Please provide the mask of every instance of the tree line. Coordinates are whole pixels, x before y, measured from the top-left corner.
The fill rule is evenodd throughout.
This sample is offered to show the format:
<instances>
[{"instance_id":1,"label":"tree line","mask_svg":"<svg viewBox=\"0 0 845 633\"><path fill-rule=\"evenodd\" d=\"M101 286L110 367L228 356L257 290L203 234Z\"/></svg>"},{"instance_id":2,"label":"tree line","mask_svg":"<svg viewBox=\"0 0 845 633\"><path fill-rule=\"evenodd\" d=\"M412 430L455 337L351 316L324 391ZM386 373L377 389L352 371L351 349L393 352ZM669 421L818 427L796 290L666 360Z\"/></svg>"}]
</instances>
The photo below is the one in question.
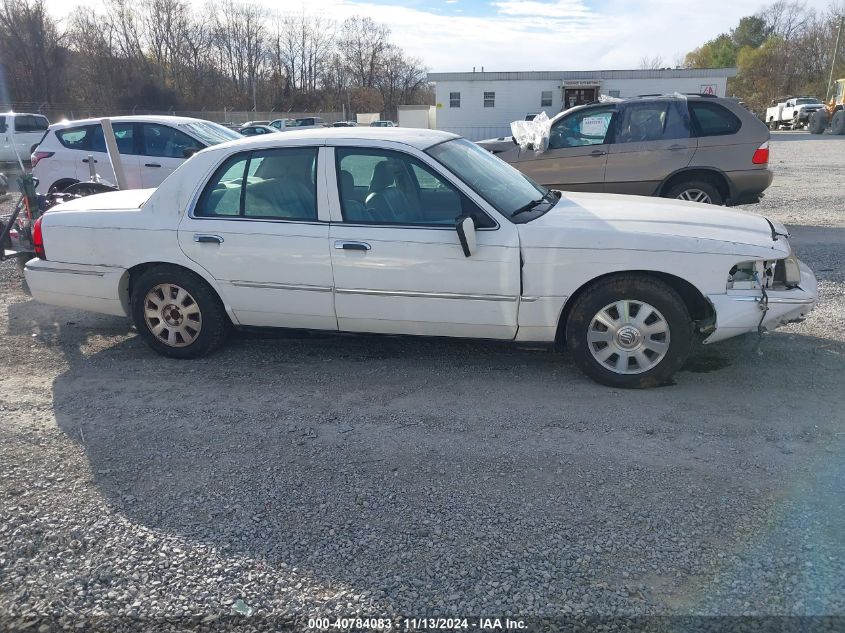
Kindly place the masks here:
<instances>
[{"instance_id":1,"label":"tree line","mask_svg":"<svg viewBox=\"0 0 845 633\"><path fill-rule=\"evenodd\" d=\"M845 1L833 2L824 10L816 10L797 0L779 0L752 15L743 17L735 27L686 54L684 66L692 68L737 67L737 76L728 80L728 94L738 96L755 112L762 112L774 100L792 96L808 95L826 100L837 29L845 12ZM845 32L843 32L843 42L836 60L833 80L845 77Z\"/></svg>"},{"instance_id":2,"label":"tree line","mask_svg":"<svg viewBox=\"0 0 845 633\"><path fill-rule=\"evenodd\" d=\"M0 0L0 103L45 103L51 110L93 107L104 109L192 110L229 108L239 110L382 112L394 118L398 104L434 103L422 60L409 56L391 40L390 28L367 17L355 16L339 22L308 13L273 13L257 5L233 0L212 1L200 8L188 0L106 0L96 8L80 5L63 21L48 13L44 0Z\"/></svg>"}]
</instances>

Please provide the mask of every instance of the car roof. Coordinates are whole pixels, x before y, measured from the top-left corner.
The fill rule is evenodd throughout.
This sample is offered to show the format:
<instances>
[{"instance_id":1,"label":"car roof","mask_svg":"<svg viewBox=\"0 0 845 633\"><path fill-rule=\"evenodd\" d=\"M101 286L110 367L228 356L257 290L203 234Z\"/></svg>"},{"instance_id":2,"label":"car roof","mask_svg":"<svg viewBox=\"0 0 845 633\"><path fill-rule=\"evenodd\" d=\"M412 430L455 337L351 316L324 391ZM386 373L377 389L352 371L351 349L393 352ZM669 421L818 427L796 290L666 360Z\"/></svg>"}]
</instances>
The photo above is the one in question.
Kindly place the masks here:
<instances>
[{"instance_id":1,"label":"car roof","mask_svg":"<svg viewBox=\"0 0 845 633\"><path fill-rule=\"evenodd\" d=\"M442 131L418 128L331 127L287 131L283 134L257 137L248 137L213 146L214 151L234 147L246 149L274 147L296 141L311 140L318 144L330 144L336 140L382 140L405 144L422 150L447 140L459 138L458 135Z\"/></svg>"},{"instance_id":2,"label":"car roof","mask_svg":"<svg viewBox=\"0 0 845 633\"><path fill-rule=\"evenodd\" d=\"M207 120L189 117L158 115L129 115L125 116L103 117L96 117L56 122L49 127L54 129L99 123L104 118L108 118L113 122L145 122L177 124L184 123L214 123Z\"/></svg>"}]
</instances>

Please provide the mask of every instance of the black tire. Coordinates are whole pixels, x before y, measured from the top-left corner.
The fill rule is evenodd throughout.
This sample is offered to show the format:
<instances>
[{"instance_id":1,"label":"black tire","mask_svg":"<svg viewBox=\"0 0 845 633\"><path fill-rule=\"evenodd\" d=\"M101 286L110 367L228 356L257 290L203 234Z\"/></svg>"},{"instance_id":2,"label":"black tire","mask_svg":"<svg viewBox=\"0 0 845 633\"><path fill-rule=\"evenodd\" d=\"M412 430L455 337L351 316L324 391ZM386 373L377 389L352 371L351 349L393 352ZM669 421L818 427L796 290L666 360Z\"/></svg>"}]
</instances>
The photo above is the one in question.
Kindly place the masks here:
<instances>
[{"instance_id":1,"label":"black tire","mask_svg":"<svg viewBox=\"0 0 845 633\"><path fill-rule=\"evenodd\" d=\"M773 119L771 120L770 120L768 125L770 130L774 131L778 129L779 125L779 122Z\"/></svg>"},{"instance_id":2,"label":"black tire","mask_svg":"<svg viewBox=\"0 0 845 633\"><path fill-rule=\"evenodd\" d=\"M831 120L831 133L835 135L845 135L845 110L840 110L835 112Z\"/></svg>"},{"instance_id":3,"label":"black tire","mask_svg":"<svg viewBox=\"0 0 845 633\"><path fill-rule=\"evenodd\" d=\"M811 134L818 135L823 134L827 126L828 121L826 113L823 111L817 111L810 116L809 123L809 130Z\"/></svg>"},{"instance_id":4,"label":"black tire","mask_svg":"<svg viewBox=\"0 0 845 633\"><path fill-rule=\"evenodd\" d=\"M685 304L676 291L664 282L644 275L625 274L597 282L589 288L578 298L569 315L565 329L566 344L577 366L588 376L600 384L620 388L646 388L666 384L685 362L690 352L693 336L692 320ZM666 330L663 341L668 338L668 348L661 357L647 357L647 361L656 363L646 370L638 366L632 367L628 358L627 370L640 373L620 373L609 366L621 362L627 355L613 354L604 362L600 362L594 355L603 353L599 343L587 339L595 332L602 333L594 328L594 318L608 314L605 309L618 301L628 301L633 306L639 303L636 313L632 314L634 320L644 304L658 312L661 318L642 327L653 327L655 323ZM641 338L637 347L630 351L652 352L646 338ZM618 338L624 328L620 327L612 339ZM649 339L660 334L647 334Z\"/></svg>"},{"instance_id":5,"label":"black tire","mask_svg":"<svg viewBox=\"0 0 845 633\"><path fill-rule=\"evenodd\" d=\"M162 265L149 269L132 281L131 302L131 315L139 333L153 350L167 357L183 359L197 358L210 354L223 344L231 328L231 324L220 299L216 293L201 277L190 271L174 266ZM179 323L171 329L160 316L148 319L145 315L146 308L153 310L154 306L149 300L150 293L161 286L174 287L187 291L189 302L183 299L180 306L173 303L178 300L172 295L165 297L163 292L158 296L161 304L166 302L180 314ZM197 331L193 340L183 338L179 331L190 332L192 328ZM198 307L199 319L186 313ZM152 329L158 324L163 328L158 336ZM173 344L166 343L165 336L173 340Z\"/></svg>"},{"instance_id":6,"label":"black tire","mask_svg":"<svg viewBox=\"0 0 845 633\"><path fill-rule=\"evenodd\" d=\"M61 180L54 183L48 188L48 193L61 193L68 187L79 182L79 181L71 179L67 179L65 180Z\"/></svg>"},{"instance_id":7,"label":"black tire","mask_svg":"<svg viewBox=\"0 0 845 633\"><path fill-rule=\"evenodd\" d=\"M714 183L709 180L702 178L697 178L689 180L681 181L664 190L663 197L670 198L681 198L685 193L691 197L682 199L696 201L707 204L722 205L724 201L721 193ZM691 200L696 196L694 192L700 192L707 197L707 200Z\"/></svg>"}]
</instances>

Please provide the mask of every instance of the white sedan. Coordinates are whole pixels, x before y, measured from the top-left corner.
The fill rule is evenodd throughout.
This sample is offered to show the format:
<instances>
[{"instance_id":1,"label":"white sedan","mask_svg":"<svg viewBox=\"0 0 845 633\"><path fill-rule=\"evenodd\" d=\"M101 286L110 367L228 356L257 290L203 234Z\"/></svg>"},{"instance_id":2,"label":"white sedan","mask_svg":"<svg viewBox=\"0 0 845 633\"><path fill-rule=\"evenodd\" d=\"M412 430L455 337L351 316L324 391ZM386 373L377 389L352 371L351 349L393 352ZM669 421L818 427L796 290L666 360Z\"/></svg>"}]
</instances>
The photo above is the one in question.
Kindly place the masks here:
<instances>
[{"instance_id":1,"label":"white sedan","mask_svg":"<svg viewBox=\"0 0 845 633\"><path fill-rule=\"evenodd\" d=\"M783 226L760 216L680 201L601 194L573 194L546 190L477 145L451 134L424 129L323 128L231 142L205 149L183 164L158 189L100 194L63 204L41 218L33 231L39 257L26 265L26 278L35 298L45 303L131 317L142 337L159 353L176 358L198 358L220 347L232 327L263 326L339 331L482 338L565 344L582 371L603 384L622 387L646 387L666 382L683 365L696 336L708 343L802 319L817 302L817 283L811 271L795 257Z\"/></svg>"}]
</instances>

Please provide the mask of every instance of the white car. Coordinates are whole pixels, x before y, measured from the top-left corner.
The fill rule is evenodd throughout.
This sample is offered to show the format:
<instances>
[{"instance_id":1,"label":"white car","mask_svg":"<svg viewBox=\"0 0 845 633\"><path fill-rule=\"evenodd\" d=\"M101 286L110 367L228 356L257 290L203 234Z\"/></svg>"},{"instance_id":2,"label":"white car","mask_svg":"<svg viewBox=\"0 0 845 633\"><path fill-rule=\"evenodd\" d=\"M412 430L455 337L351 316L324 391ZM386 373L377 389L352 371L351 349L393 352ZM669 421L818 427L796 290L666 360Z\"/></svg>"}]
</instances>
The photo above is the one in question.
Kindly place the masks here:
<instances>
[{"instance_id":1,"label":"white car","mask_svg":"<svg viewBox=\"0 0 845 633\"><path fill-rule=\"evenodd\" d=\"M155 190L104 193L68 202L45 214L33 228L38 257L26 265L26 279L36 299L45 303L131 317L148 345L165 357L198 358L221 346L232 327L258 326L565 343L579 366L597 382L620 387L645 387L665 382L683 365L695 336L709 343L803 318L818 301L815 275L795 257L783 226L758 216L683 201L602 194L570 194L546 190L475 144L446 132L417 129L375 129L369 127L310 130L242 140L202 150Z\"/></svg>"},{"instance_id":2,"label":"white car","mask_svg":"<svg viewBox=\"0 0 845 633\"><path fill-rule=\"evenodd\" d=\"M387 120L378 120L370 122L370 127L398 127L393 121Z\"/></svg>"},{"instance_id":3,"label":"white car","mask_svg":"<svg viewBox=\"0 0 845 633\"><path fill-rule=\"evenodd\" d=\"M163 116L122 116L110 117L129 189L156 187L189 157L204 147L242 138L237 132L215 123L195 118ZM105 182L115 184L114 172L107 153L100 119L94 119L67 121L51 125L43 139L33 152L31 158L34 176L38 179L37 193L61 191L72 184L90 180L89 156L93 157L97 174Z\"/></svg>"},{"instance_id":4,"label":"white car","mask_svg":"<svg viewBox=\"0 0 845 633\"><path fill-rule=\"evenodd\" d=\"M49 127L49 120L44 116L39 114L7 112L9 113L0 113L0 162L17 163L19 159L24 162L28 160L33 149L43 138Z\"/></svg>"}]
</instances>

